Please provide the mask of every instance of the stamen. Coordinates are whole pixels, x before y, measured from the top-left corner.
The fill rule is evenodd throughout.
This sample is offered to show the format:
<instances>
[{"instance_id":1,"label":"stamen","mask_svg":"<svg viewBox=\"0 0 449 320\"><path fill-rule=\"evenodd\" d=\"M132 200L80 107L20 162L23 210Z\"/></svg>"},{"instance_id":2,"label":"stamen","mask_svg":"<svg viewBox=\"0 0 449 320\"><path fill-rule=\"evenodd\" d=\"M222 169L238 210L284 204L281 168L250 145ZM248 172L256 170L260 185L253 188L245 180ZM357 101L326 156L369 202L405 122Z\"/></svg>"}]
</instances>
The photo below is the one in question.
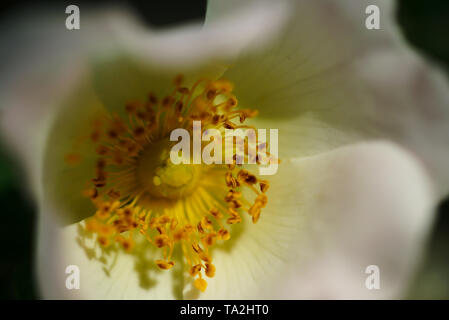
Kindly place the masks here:
<instances>
[{"instance_id":1,"label":"stamen","mask_svg":"<svg viewBox=\"0 0 449 320\"><path fill-rule=\"evenodd\" d=\"M181 127L192 133L192 121L202 120L202 130L217 129L223 134L225 129L255 129L243 124L247 119L257 115L257 110L238 109L238 100L232 93L234 84L224 79L213 81L202 79L187 87L183 76L179 74L173 81L174 88L170 96L158 97L150 91L146 101L130 101L125 106L126 120L115 114L93 121L88 141L93 144L98 158L95 168L95 173L83 193L96 207L96 213L85 221L84 227L87 231L96 233L98 243L103 247L118 246L131 253L135 246L134 236L141 236L161 251L161 257L154 262L162 270L171 269L175 263L171 258L174 248L179 244L188 267L186 271L194 278L193 284L200 291L206 291L207 283L203 276L214 277L217 269L212 262L214 245L231 239L232 225L242 222L241 213L246 211L251 216L253 223L257 223L268 200L266 193L269 188L269 181L258 179L253 173L241 168L240 158L249 159L247 141L242 155L237 148L232 149L234 163L207 165L175 165L170 161L169 152L172 145L168 138L171 131ZM80 153L73 152L65 155L65 162L69 165L77 165L82 161ZM253 192L253 198L242 195L245 188ZM238 118L239 126L233 120Z\"/></svg>"}]
</instances>

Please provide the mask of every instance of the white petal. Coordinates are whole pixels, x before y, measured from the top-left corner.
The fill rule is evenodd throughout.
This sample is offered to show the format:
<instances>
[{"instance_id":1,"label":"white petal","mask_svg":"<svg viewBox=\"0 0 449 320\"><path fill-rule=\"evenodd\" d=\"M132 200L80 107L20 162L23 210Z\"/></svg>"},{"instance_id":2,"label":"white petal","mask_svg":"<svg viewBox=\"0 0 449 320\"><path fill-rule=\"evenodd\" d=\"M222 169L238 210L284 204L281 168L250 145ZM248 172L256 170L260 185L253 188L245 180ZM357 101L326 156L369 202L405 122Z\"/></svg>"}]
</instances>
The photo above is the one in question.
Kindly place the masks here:
<instances>
[{"instance_id":1,"label":"white petal","mask_svg":"<svg viewBox=\"0 0 449 320\"><path fill-rule=\"evenodd\" d=\"M345 7L356 7L360 12L359 17L364 15L363 1L341 1L337 2L327 1L295 1L289 23L285 26L277 39L263 51L248 51L242 54L224 75L236 82L236 94L245 105L258 107L262 116L281 117L291 117L292 112L299 113L318 110L329 110L329 102L345 100L338 85L349 81L356 83L354 79L346 77L346 68L351 66L353 59L364 55L367 51L391 44L393 40L390 30L374 31L369 32L364 28L364 24L354 25L352 20L348 19ZM382 7L382 21L388 21L390 10ZM254 1L262 6L265 1Z\"/></svg>"},{"instance_id":2,"label":"white petal","mask_svg":"<svg viewBox=\"0 0 449 320\"><path fill-rule=\"evenodd\" d=\"M396 298L401 297L417 261L420 250L433 218L432 212L435 198L428 176L419 163L409 153L390 143L376 142L339 148L319 155L281 163L278 174L271 179L271 186L268 192L269 201L257 225L247 225L230 250L213 252L217 270L215 278L208 280L209 286L205 293L198 297L208 299L238 299L357 298ZM368 290L365 286L365 270L368 265L377 265L380 269L380 290Z\"/></svg>"},{"instance_id":3,"label":"white petal","mask_svg":"<svg viewBox=\"0 0 449 320\"><path fill-rule=\"evenodd\" d=\"M0 76L0 106L2 114L0 127L6 143L14 149L24 163L30 177L33 190L35 194L40 192L41 177L45 143L56 110L64 104L68 98L78 92L80 86L88 81L86 77L88 60L89 55L109 50L114 42L106 39L105 34L110 34L107 21L121 19L121 15L114 9L104 9L103 11L83 12L82 29L75 31L70 31L65 28L65 15L60 12L41 10L26 11L16 15L3 23L0 35L0 43L8 43L8 50L2 50L1 57L5 67Z\"/></svg>"},{"instance_id":4,"label":"white petal","mask_svg":"<svg viewBox=\"0 0 449 320\"><path fill-rule=\"evenodd\" d=\"M361 82L365 84L365 91L369 98L353 113L359 113L360 118L368 128L375 128L375 135L391 139L401 144L414 153L425 164L438 188L439 196L445 196L449 191L449 172L446 167L449 157L449 111L449 83L446 76L438 69L429 65L414 53L406 48L394 52L386 49L367 56L354 65L354 71Z\"/></svg>"},{"instance_id":5,"label":"white petal","mask_svg":"<svg viewBox=\"0 0 449 320\"><path fill-rule=\"evenodd\" d=\"M347 7L360 11L359 16L364 16L363 2L296 1L289 22L283 29L278 39L264 50L258 51L250 51L240 55L236 62L223 75L235 82L235 92L242 108L256 108L261 112L254 123L263 128L279 128L280 158L313 155L340 145L359 140L373 131L364 122L358 111L360 104L370 98L361 84L358 75L352 69L356 60L377 46L382 47L392 42L390 29L366 34L364 24L356 27L348 16ZM222 7L225 1L212 1L207 13L214 16L216 6L225 11ZM381 5L382 21L389 21L391 8ZM263 6L265 1L253 1Z\"/></svg>"},{"instance_id":6,"label":"white petal","mask_svg":"<svg viewBox=\"0 0 449 320\"><path fill-rule=\"evenodd\" d=\"M133 57L140 58L144 64L156 65L178 69L197 68L202 65L206 65L212 61L224 63L229 63L241 50L245 50L249 47L254 48L260 48L264 46L277 36L288 15L288 6L282 2L267 2L264 6L254 5L250 2L241 4L232 14L207 24L206 29L200 24L193 24L186 26L178 27L158 32L152 32L147 28L133 19L114 24L115 31L124 47Z\"/></svg>"},{"instance_id":7,"label":"white petal","mask_svg":"<svg viewBox=\"0 0 449 320\"><path fill-rule=\"evenodd\" d=\"M99 98L107 109L125 116L124 107L128 101L146 101L150 92L156 95L160 99L169 95L173 92L173 81L176 76L182 74L185 78L183 85L188 87L201 78L216 79L222 74L223 70L222 65L210 64L204 64L195 68L192 67L172 69L173 65L165 66L162 64L156 65L152 65L150 59L147 63L136 56L132 56L125 52L126 50L119 50L107 58L101 57L95 57L91 62L90 69L93 88Z\"/></svg>"},{"instance_id":8,"label":"white petal","mask_svg":"<svg viewBox=\"0 0 449 320\"><path fill-rule=\"evenodd\" d=\"M94 247L95 240L86 236L79 232L79 225L75 224L64 228L47 218L55 214L41 213L38 232L38 253L37 258L39 285L43 299L177 299L181 298L182 278L179 273L183 265L176 265L169 271L163 271L158 269L154 262L154 251L143 238L144 243L137 244L132 253L128 254L121 250L102 251L98 244ZM68 289L65 282L74 272L65 270L69 266L78 266L80 278L79 289Z\"/></svg>"},{"instance_id":9,"label":"white petal","mask_svg":"<svg viewBox=\"0 0 449 320\"><path fill-rule=\"evenodd\" d=\"M124 103L132 99L145 98L150 90L160 95L170 94L172 79L178 74L183 74L186 79L186 85L191 84L200 78L216 79L225 71L229 64L239 52L251 49L262 48L276 36L286 20L288 7L283 3L272 3L264 7L249 5L245 5L235 14L210 24L205 28L200 24L194 24L158 31L150 30L130 14L124 16L120 19L110 20L108 25L116 45L114 49L92 59L92 76L97 93L107 108L116 110L123 107Z\"/></svg>"},{"instance_id":10,"label":"white petal","mask_svg":"<svg viewBox=\"0 0 449 320\"><path fill-rule=\"evenodd\" d=\"M443 74L413 52L402 39L394 22L392 1L323 1L296 1L293 17L282 32L278 40L264 50L257 52L249 51L238 59L224 75L235 83L235 92L242 108L257 108L260 112L258 126L273 127L274 119L280 131L280 143L288 141L290 148L282 148L284 157L308 156L351 142L376 138L390 139L401 144L417 155L426 165L434 177L442 196L449 191L449 173L445 165L449 156L449 115L446 107L449 103L448 83ZM381 30L369 30L365 28L365 7L370 4L379 5L381 12ZM254 1L263 5L264 1Z\"/></svg>"},{"instance_id":11,"label":"white petal","mask_svg":"<svg viewBox=\"0 0 449 320\"><path fill-rule=\"evenodd\" d=\"M43 145L43 158L40 175L41 175L39 205L51 205L54 210L45 210L44 214L55 213L54 219L64 225L80 221L93 214L95 208L89 199L84 196L82 191L86 189L87 184L95 175L95 169L97 158L94 144L90 142L89 138L92 131L92 124L95 119L108 114L102 102L98 98L89 77L85 76L82 84L76 83L73 88L74 93L61 101L59 106L51 112L52 120L48 126L46 138ZM72 152L82 157L78 165L70 165L65 161L65 157Z\"/></svg>"}]
</instances>

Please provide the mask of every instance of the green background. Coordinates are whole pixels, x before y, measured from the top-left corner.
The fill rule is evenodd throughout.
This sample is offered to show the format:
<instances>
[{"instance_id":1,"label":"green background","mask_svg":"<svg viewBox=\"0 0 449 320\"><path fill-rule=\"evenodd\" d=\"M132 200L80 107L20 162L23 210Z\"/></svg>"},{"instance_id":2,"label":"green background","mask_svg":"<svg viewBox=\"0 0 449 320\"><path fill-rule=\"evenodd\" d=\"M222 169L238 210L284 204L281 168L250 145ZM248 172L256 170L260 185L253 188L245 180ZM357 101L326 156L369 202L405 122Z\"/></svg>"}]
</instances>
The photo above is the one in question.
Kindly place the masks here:
<instances>
[{"instance_id":1,"label":"green background","mask_svg":"<svg viewBox=\"0 0 449 320\"><path fill-rule=\"evenodd\" d=\"M13 158L0 145L0 217L1 221L0 244L2 251L0 258L0 299L32 299L39 298L35 281L33 263L35 248L35 233L36 211L34 207L23 192L24 188L20 170L17 165L17 160ZM398 19L409 42L424 54L439 64L449 72L449 0L400 0L399 4ZM449 200L445 200L440 206L432 235L428 243L425 257L413 282L410 287L408 297L415 299L449 299ZM144 1L131 3L148 23L156 27L161 27L195 19L201 19L205 12L205 1ZM0 19L9 15L14 15L16 10L28 2L6 1L0 6ZM50 4L64 8L70 3L60 2L56 3L49 1Z\"/></svg>"}]
</instances>

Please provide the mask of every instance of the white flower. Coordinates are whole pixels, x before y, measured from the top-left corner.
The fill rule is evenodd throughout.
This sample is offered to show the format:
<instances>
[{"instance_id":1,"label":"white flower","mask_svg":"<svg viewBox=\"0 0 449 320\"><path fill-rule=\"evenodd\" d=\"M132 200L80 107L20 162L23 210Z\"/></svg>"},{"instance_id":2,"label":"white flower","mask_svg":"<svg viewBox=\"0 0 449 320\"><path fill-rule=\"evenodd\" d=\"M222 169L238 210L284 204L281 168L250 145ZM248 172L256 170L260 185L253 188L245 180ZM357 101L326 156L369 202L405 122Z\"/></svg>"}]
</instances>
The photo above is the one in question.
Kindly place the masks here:
<instances>
[{"instance_id":1,"label":"white flower","mask_svg":"<svg viewBox=\"0 0 449 320\"><path fill-rule=\"evenodd\" d=\"M391 1L252 1L216 0L209 3L205 27L193 25L161 32L152 32L142 26L124 9L82 14L81 30L74 32L65 31L63 21L53 13L25 17L3 29L0 40L10 49L3 54L9 68L0 77L2 127L6 140L20 155L29 175L29 183L39 207L37 249L39 282L44 298L110 298L159 299L184 298L226 299L257 298L401 298L415 266L431 223L436 202L448 192L449 172L445 166L449 156L447 139L449 126L447 84L442 74L413 52L403 41L394 22ZM230 79L241 108L257 108L260 114L249 122L257 128L279 128L279 172L271 178L267 205L256 225L244 220L239 228L232 228L230 244L221 246L212 252L216 273L204 293L195 289L183 255L175 252L175 265L170 271L158 270L154 263L159 254L147 243L136 241L133 253L91 249L94 238L78 234L83 231L77 222L95 213L89 201L80 194L92 176L96 158L83 151L86 157L79 167L70 168L62 159L79 137L91 133L90 120L100 112L120 112L128 101L145 98L149 90L162 95L173 89L171 81L179 72L192 84L197 78ZM379 5L381 12L381 30L366 30L364 8L369 4ZM376 264L381 270L381 290L368 290L365 286L365 267ZM67 290L65 286L66 265L79 265L81 274L80 290Z\"/></svg>"}]
</instances>

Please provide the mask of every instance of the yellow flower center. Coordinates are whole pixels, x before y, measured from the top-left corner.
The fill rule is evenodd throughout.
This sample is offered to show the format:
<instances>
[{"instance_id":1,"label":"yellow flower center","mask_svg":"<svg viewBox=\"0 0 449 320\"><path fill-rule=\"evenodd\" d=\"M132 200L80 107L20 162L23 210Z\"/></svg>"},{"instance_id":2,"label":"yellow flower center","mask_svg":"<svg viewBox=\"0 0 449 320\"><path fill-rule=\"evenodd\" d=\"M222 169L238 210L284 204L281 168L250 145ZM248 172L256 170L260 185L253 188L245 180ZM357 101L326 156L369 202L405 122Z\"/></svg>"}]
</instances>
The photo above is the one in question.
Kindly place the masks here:
<instances>
[{"instance_id":1,"label":"yellow flower center","mask_svg":"<svg viewBox=\"0 0 449 320\"><path fill-rule=\"evenodd\" d=\"M180 164L176 165L171 162L169 157L171 143L167 138L153 144L143 151L139 158L136 170L136 174L141 186L154 198L162 198L174 200L180 199L188 195L194 190L199 178L201 169L195 165L190 165Z\"/></svg>"},{"instance_id":2,"label":"yellow flower center","mask_svg":"<svg viewBox=\"0 0 449 320\"><path fill-rule=\"evenodd\" d=\"M104 247L116 245L131 253L134 246L134 237L140 234L149 244L161 249L161 257L154 261L160 269L170 269L176 264L172 256L175 246L179 245L191 276L195 278L194 286L203 292L208 285L204 277L214 277L216 268L212 262L212 249L215 243L231 239L231 226L242 221L242 213L247 212L255 224L258 220L262 209L267 202L268 181L259 179L236 162L236 149L234 149L234 164L175 164L171 162L170 151L175 142L169 141L170 131L181 127L192 133L193 121L201 121L203 131L213 128L223 133L225 129L253 128L243 124L246 119L257 114L254 110L238 109L236 97L232 94L233 84L223 79L214 81L200 80L190 87L184 87L182 76L174 78L174 86L172 94L161 99L150 92L147 101L134 101L126 104L124 115L112 114L94 120L89 141L95 144L97 156L96 173L83 193L89 197L97 209L94 215L86 220L85 229L97 234L97 241ZM64 158L70 165L79 161L80 157L74 152ZM242 192L245 187L252 191L253 196L243 196ZM243 156L248 159L248 147Z\"/></svg>"}]
</instances>

